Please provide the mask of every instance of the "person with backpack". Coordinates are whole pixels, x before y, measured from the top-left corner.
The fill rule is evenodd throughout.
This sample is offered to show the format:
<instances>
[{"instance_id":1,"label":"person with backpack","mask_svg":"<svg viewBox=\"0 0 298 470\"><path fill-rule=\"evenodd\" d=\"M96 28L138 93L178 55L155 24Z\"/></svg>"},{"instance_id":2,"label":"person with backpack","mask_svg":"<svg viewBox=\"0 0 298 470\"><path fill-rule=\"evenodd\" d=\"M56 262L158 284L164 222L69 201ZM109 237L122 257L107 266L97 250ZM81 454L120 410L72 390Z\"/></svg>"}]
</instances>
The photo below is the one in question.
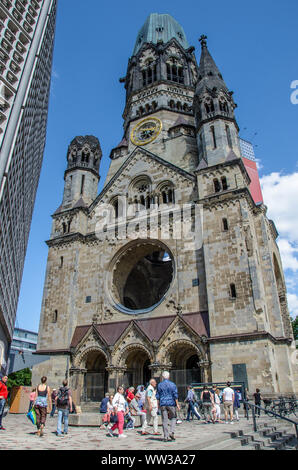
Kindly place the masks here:
<instances>
[{"instance_id":1,"label":"person with backpack","mask_svg":"<svg viewBox=\"0 0 298 470\"><path fill-rule=\"evenodd\" d=\"M193 420L193 416L196 416L199 421L201 418L199 414L195 408L195 404L196 400L195 394L193 390L192 386L188 386L187 389L187 396L185 400L185 403L188 403L188 408L186 421L190 422L190 417L191 415Z\"/></svg>"},{"instance_id":2,"label":"person with backpack","mask_svg":"<svg viewBox=\"0 0 298 470\"><path fill-rule=\"evenodd\" d=\"M68 422L69 412L72 412L72 400L71 391L68 387L68 380L63 380L63 386L59 390L55 402L58 412L58 419L57 430L56 435L60 437L62 436L62 419L64 423L64 436L68 434Z\"/></svg>"}]
</instances>

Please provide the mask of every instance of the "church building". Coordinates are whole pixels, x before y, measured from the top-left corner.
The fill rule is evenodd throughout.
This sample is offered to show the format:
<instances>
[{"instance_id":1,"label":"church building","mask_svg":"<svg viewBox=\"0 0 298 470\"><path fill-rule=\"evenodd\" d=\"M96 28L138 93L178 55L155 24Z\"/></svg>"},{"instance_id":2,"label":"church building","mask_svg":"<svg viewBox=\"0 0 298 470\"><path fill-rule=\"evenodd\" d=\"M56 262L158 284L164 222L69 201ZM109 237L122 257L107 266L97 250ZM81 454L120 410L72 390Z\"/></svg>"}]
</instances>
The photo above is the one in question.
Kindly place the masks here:
<instances>
[{"instance_id":1,"label":"church building","mask_svg":"<svg viewBox=\"0 0 298 470\"><path fill-rule=\"evenodd\" d=\"M251 392L257 387L271 395L290 394L297 390L297 370L295 348L287 303L285 280L277 243L278 234L273 222L267 218L256 173L250 160L246 158L236 119L234 98L208 49L206 36L200 36L201 52L199 65L182 27L169 14L150 14L139 33L123 82L126 92L123 140L111 150L109 171L102 191L98 194L102 153L99 140L93 136L78 136L68 145L63 202L53 215L52 233L47 243L49 249L38 339L38 353L49 355L51 359L33 368L33 384L46 374L50 386L58 386L66 376L82 402L98 402L118 385L145 385L151 377L159 378L163 370L169 370L182 398L189 383L244 382Z\"/></svg>"}]
</instances>

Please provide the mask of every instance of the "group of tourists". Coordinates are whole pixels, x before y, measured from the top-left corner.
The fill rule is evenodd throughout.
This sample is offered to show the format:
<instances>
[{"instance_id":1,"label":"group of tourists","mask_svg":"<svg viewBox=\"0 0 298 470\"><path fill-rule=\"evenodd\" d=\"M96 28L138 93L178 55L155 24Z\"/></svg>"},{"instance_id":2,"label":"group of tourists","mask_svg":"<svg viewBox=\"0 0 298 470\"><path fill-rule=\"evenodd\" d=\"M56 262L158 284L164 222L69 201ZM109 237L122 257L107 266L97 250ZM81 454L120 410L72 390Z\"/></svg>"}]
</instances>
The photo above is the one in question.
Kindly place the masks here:
<instances>
[{"instance_id":1,"label":"group of tourists","mask_svg":"<svg viewBox=\"0 0 298 470\"><path fill-rule=\"evenodd\" d=\"M185 401L188 405L188 408L186 421L190 421L190 417L194 418L195 417L200 420L201 416L199 412L199 407L201 410L206 423L212 422L213 423L224 423L221 419L221 406L223 403L225 419L225 423L233 424L235 415L237 421L239 421L239 414L240 402L242 398L240 389L232 390L230 382L227 382L227 386L221 391L215 384L210 391L207 386L204 386L199 398L192 387L193 386L188 386L188 392ZM198 405L200 400L201 406Z\"/></svg>"},{"instance_id":2,"label":"group of tourists","mask_svg":"<svg viewBox=\"0 0 298 470\"><path fill-rule=\"evenodd\" d=\"M158 427L159 414L161 414L163 429L164 441L175 441L175 428L177 420L177 411L181 410L178 401L178 391L176 385L169 380L170 373L165 371L162 375L162 381L157 385L156 379L151 379L147 388L142 385L137 388L130 387L125 390L123 386L118 386L116 395L108 394L102 401L100 411L102 414L102 426L106 428L109 436L118 436L118 438L125 438L128 436L122 432L126 429L134 429L136 417L139 417L141 424L141 435L148 435L147 428L151 421L153 425L153 435L159 436ZM118 434L113 433L118 429Z\"/></svg>"},{"instance_id":3,"label":"group of tourists","mask_svg":"<svg viewBox=\"0 0 298 470\"><path fill-rule=\"evenodd\" d=\"M161 414L164 441L170 441L175 440L175 427L178 422L178 414L180 410L177 387L174 383L169 380L170 374L166 370L162 375L162 381L157 385L156 379L151 379L147 388L140 386L136 389L132 386L125 390L123 386L118 386L116 394L107 394L101 403L100 412L102 416L102 428L107 429L108 435L123 438L127 437L123 430L134 429L137 415L139 416L142 436L148 434L147 429L151 421L153 425L153 435L161 435L158 431L158 418ZM242 397L240 390L231 388L231 383L227 382L226 386L222 391L214 384L210 390L204 385L199 397L191 385L187 387L187 395L184 401L188 406L186 422L195 417L199 420L203 419L207 423L224 423L221 419L221 406L223 406L225 423L233 424L235 419L239 422L239 410ZM113 432L118 430L117 435Z\"/></svg>"},{"instance_id":4,"label":"group of tourists","mask_svg":"<svg viewBox=\"0 0 298 470\"><path fill-rule=\"evenodd\" d=\"M107 429L107 435L125 438L124 430L135 429L136 419L139 420L141 435L148 435L148 426L152 421L153 429L153 435L158 436L162 435L158 432L159 416L161 416L164 442L175 441L175 429L179 419L180 406L178 400L178 392L176 384L170 380L170 375L169 371L164 371L159 384L152 378L147 387L140 385L136 389L131 386L125 390L123 386L118 386L116 394L107 394L100 404L101 422L101 428ZM224 423L221 419L221 409L223 405L225 423L233 424L234 418L239 422L239 410L242 399L241 392L238 388L233 389L228 381L225 388L221 390L215 385L210 389L205 385L199 395L190 384L187 388L187 395L184 402L188 406L186 420L188 422L195 417L199 420L203 420L207 423ZM56 436L64 436L68 434L68 422L69 414L75 410L71 391L65 379L60 388L51 390L47 383L47 377L43 376L38 386L32 390L30 397L29 412L34 407L36 416L37 436L43 436L47 413L53 418L57 408L58 418ZM8 378L4 376L0 381L0 430L6 430L1 423L8 394L6 383ZM260 406L262 397L259 388L254 395L255 404ZM64 423L64 431L61 430Z\"/></svg>"}]
</instances>

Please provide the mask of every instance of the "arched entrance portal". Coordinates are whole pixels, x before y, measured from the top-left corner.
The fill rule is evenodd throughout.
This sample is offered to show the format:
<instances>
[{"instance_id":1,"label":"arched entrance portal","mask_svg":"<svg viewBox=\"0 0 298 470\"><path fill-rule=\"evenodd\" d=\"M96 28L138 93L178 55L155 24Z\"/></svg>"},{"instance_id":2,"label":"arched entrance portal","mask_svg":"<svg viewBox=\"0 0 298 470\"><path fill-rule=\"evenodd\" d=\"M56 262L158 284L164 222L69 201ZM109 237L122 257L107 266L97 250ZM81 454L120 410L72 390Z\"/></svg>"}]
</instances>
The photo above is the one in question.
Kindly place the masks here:
<instances>
[{"instance_id":1,"label":"arched entrance portal","mask_svg":"<svg viewBox=\"0 0 298 470\"><path fill-rule=\"evenodd\" d=\"M193 383L201 383L203 379L202 375L202 371L200 365L199 366L200 359L195 348L190 344L178 344L173 346L170 350L169 355L170 362L172 363L171 375L171 379L176 383L178 390L179 397L182 398L186 393L187 386Z\"/></svg>"},{"instance_id":2,"label":"arched entrance portal","mask_svg":"<svg viewBox=\"0 0 298 470\"><path fill-rule=\"evenodd\" d=\"M107 364L106 359L103 354L99 351L93 351L88 354L86 361L85 369L87 370L85 377L85 384L84 389L85 401L97 402L101 401L108 389L108 374L106 370Z\"/></svg>"},{"instance_id":3,"label":"arched entrance portal","mask_svg":"<svg viewBox=\"0 0 298 470\"><path fill-rule=\"evenodd\" d=\"M125 387L142 385L146 386L149 381L151 377L151 372L149 368L150 361L149 357L145 351L141 349L135 349L128 354L125 363L127 368L124 374L124 379L123 377Z\"/></svg>"}]
</instances>

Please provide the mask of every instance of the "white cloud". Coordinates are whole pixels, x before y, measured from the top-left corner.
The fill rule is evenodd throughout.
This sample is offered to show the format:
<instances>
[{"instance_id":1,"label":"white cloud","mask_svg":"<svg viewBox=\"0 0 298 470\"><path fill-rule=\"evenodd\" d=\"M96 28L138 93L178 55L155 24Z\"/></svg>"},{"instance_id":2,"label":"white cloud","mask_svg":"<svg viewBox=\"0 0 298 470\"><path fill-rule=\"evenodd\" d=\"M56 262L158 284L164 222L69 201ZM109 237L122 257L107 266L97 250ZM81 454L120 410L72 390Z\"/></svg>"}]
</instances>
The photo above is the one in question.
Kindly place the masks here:
<instances>
[{"instance_id":1,"label":"white cloud","mask_svg":"<svg viewBox=\"0 0 298 470\"><path fill-rule=\"evenodd\" d=\"M264 201L268 208L267 216L273 220L279 233L278 243L280 251L288 289L288 300L290 312L295 317L298 313L298 281L297 277L298 267L298 172L288 174L284 174L277 172L272 173L261 178L261 184L263 193Z\"/></svg>"},{"instance_id":2,"label":"white cloud","mask_svg":"<svg viewBox=\"0 0 298 470\"><path fill-rule=\"evenodd\" d=\"M288 293L287 298L288 298L288 302L289 310L293 318L294 317L298 316L298 297L296 294Z\"/></svg>"},{"instance_id":3,"label":"white cloud","mask_svg":"<svg viewBox=\"0 0 298 470\"><path fill-rule=\"evenodd\" d=\"M258 171L262 170L264 167L261 161L261 159L257 158L256 159L256 163Z\"/></svg>"},{"instance_id":4,"label":"white cloud","mask_svg":"<svg viewBox=\"0 0 298 470\"><path fill-rule=\"evenodd\" d=\"M285 238L281 238L278 240L278 244L280 251L282 259L284 271L288 269L294 271L294 272L298 271L298 257L297 259L298 252L298 248L296 248L294 242L291 243L290 241Z\"/></svg>"}]
</instances>

